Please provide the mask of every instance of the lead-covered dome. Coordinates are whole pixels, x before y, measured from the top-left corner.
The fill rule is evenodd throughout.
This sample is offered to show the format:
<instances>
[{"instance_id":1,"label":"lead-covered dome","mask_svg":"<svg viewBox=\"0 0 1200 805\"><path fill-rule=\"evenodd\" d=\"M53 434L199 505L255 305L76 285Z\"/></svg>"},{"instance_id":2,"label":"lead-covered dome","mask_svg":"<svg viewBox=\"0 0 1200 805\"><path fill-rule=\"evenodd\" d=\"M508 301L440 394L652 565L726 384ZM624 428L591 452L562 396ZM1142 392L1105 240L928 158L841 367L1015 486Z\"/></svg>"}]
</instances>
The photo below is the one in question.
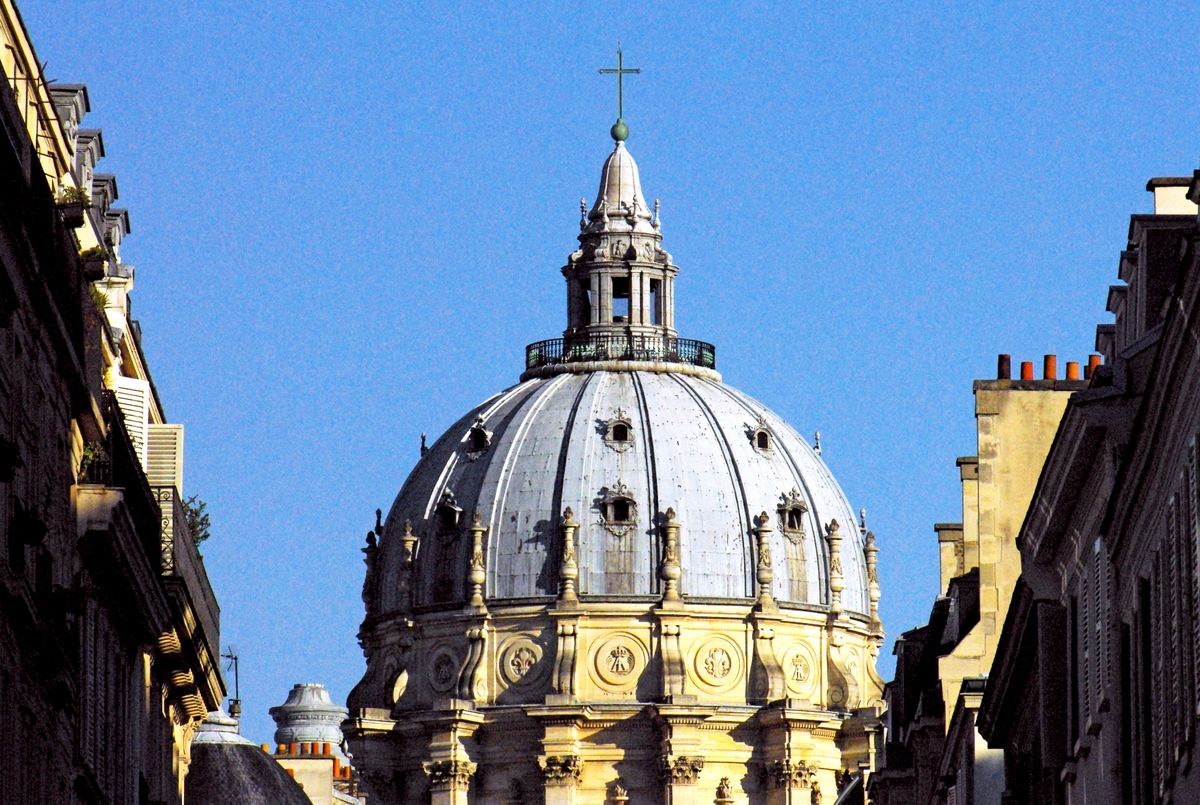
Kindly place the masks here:
<instances>
[{"instance_id":1,"label":"lead-covered dome","mask_svg":"<svg viewBox=\"0 0 1200 805\"><path fill-rule=\"evenodd\" d=\"M773 530L769 538L774 569L773 594L777 601L824 606L829 604L829 549L825 534L833 519L842 524L843 607L864 614L869 611L865 563L852 508L819 455L788 424L750 397L701 372L599 371L531 379L494 396L460 419L423 455L392 507L381 544L379 602L382 613L402 607L405 528L420 541L414 569L415 605L464 600L472 546L465 533L476 512L487 531L483 541L487 598L524 598L556 594L562 512L571 507L578 522L579 590L583 596L653 596L661 593L657 571L665 512L673 508L680 530L681 593L694 598L749 599L755 595L756 542L754 518L768 511Z\"/></svg>"}]
</instances>

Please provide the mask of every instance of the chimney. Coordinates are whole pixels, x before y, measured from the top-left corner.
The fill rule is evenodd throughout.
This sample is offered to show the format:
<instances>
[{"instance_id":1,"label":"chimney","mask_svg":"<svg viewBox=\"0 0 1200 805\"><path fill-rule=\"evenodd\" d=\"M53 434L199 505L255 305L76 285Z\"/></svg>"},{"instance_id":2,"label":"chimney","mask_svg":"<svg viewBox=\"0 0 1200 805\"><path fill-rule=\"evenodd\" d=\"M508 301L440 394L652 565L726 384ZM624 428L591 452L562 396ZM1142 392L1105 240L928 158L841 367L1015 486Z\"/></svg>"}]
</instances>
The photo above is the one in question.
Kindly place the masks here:
<instances>
[{"instance_id":1,"label":"chimney","mask_svg":"<svg viewBox=\"0 0 1200 805\"><path fill-rule=\"evenodd\" d=\"M1049 354L1044 356L1044 375L1043 379L1048 380L1055 380L1057 377L1057 370L1056 355Z\"/></svg>"},{"instance_id":2,"label":"chimney","mask_svg":"<svg viewBox=\"0 0 1200 805\"><path fill-rule=\"evenodd\" d=\"M1011 380L1011 356L1008 354L999 354L997 364L997 380Z\"/></svg>"}]
</instances>

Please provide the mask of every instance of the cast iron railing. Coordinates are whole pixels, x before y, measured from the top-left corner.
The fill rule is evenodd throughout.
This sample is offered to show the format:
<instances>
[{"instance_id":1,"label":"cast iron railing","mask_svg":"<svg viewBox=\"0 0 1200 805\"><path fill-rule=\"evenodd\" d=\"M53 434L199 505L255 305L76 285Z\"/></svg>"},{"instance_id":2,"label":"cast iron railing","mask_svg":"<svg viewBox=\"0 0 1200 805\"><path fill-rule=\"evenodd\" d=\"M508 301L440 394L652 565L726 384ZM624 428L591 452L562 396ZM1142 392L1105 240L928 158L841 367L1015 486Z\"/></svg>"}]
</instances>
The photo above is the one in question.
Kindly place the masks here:
<instances>
[{"instance_id":1,"label":"cast iron railing","mask_svg":"<svg viewBox=\"0 0 1200 805\"><path fill-rule=\"evenodd\" d=\"M552 365L590 361L607 361L614 360L683 363L715 369L715 346L701 341L670 336L629 334L606 334L553 339L536 342L526 347L526 368L531 369Z\"/></svg>"}]
</instances>

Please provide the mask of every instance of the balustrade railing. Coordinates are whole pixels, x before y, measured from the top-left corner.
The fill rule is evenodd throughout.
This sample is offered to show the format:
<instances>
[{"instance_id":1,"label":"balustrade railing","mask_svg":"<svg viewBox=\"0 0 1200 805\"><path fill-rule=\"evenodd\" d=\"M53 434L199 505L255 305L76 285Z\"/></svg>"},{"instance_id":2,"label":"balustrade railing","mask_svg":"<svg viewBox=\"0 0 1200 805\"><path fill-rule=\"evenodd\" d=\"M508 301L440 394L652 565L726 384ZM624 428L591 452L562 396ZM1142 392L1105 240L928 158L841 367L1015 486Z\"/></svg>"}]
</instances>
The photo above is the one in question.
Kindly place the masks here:
<instances>
[{"instance_id":1,"label":"balustrade railing","mask_svg":"<svg viewBox=\"0 0 1200 805\"><path fill-rule=\"evenodd\" d=\"M715 370L715 347L707 342L670 336L633 334L606 334L544 340L526 346L526 369L560 364L593 361L610 361L615 360L684 363Z\"/></svg>"}]
</instances>

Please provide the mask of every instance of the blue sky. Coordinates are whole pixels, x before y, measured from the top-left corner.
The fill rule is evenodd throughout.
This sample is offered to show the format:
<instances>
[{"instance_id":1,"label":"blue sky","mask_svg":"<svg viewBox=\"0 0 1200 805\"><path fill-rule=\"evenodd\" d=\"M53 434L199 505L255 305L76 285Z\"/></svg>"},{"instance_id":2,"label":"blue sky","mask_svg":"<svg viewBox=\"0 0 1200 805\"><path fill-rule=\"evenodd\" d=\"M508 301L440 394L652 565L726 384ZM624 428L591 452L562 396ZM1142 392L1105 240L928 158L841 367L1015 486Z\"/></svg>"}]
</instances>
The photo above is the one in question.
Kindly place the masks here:
<instances>
[{"instance_id":1,"label":"blue sky","mask_svg":"<svg viewBox=\"0 0 1200 805\"><path fill-rule=\"evenodd\" d=\"M615 112L615 82L595 71L614 62L617 39L641 74L627 80L626 117L647 196L661 199L665 245L680 266L676 316L682 335L715 342L724 379L767 404L806 434L820 429L826 458L855 507L864 506L879 540L887 646L880 669L891 676L891 638L925 620L938 587L934 522L960 518L956 457L974 453L972 378L993 376L996 357L1086 359L1133 212L1149 212L1148 177L1190 174L1200 154L1196 9L1188 3L710 4L582 3L457 6L437 3L25 0L20 10L50 77L88 84L93 111L85 125L104 129L107 158L133 222L122 256L138 268L133 310L168 418L186 424L186 492L208 500L215 534L203 549L222 607L223 641L240 648L245 730L256 742L272 740L268 707L282 702L293 682L324 681L342 701L364 668L355 636L361 618L362 542L377 507L387 509L416 458L422 430L434 436L477 402L518 379L525 343L557 335L565 321L560 267L575 246L578 198L594 196Z\"/></svg>"}]
</instances>

